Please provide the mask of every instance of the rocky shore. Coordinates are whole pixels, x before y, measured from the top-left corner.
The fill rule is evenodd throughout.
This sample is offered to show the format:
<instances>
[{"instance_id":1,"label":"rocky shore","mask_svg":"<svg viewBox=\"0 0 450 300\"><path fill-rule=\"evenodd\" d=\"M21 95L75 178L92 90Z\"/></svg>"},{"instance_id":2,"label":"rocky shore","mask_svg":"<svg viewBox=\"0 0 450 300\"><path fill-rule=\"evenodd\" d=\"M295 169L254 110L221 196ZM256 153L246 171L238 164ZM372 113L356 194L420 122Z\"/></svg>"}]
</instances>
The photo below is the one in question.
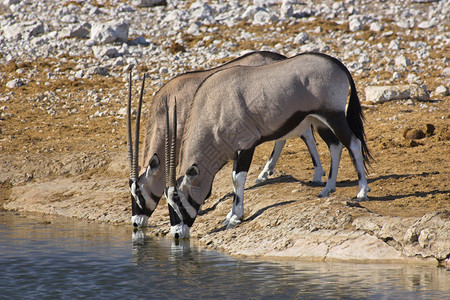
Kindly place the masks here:
<instances>
[{"instance_id":1,"label":"rocky shore","mask_svg":"<svg viewBox=\"0 0 450 300\"><path fill-rule=\"evenodd\" d=\"M326 53L340 59L354 76L367 120L366 130L369 146L376 161L368 176L372 190L369 200L356 204L350 198L356 194L356 175L345 150L339 171L337 192L328 198L317 198L320 188L311 185L312 167L306 148L299 139L288 142L275 173L267 183L255 186L254 181L270 153L271 143L257 149L245 191L246 218L236 229L224 230L221 224L231 206L231 168L228 164L218 175L214 184L213 195L205 204L192 230L193 240L206 248L219 250L233 255L275 259L386 261L405 261L450 264L450 178L448 153L450 137L448 128L450 72L449 61L450 1L298 1L294 0L238 1L164 1L152 0L56 1L0 0L0 204L4 209L54 214L128 226L131 214L128 194L124 115L128 72L134 67L136 84L144 72L149 75L145 99L147 107L153 93L168 80L184 72L213 67L251 51L268 50L290 56L309 51ZM151 220L146 235L167 235L170 226L164 198ZM329 165L329 154L323 142L318 139L318 149L325 168Z\"/></svg>"}]
</instances>

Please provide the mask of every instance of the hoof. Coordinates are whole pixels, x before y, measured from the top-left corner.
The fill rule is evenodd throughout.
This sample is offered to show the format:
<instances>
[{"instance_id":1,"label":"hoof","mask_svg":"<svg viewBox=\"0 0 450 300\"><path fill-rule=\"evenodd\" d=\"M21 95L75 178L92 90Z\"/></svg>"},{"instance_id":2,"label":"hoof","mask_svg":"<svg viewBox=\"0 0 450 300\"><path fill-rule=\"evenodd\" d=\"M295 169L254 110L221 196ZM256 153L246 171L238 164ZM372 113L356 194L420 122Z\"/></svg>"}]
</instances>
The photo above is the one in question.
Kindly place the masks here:
<instances>
[{"instance_id":1,"label":"hoof","mask_svg":"<svg viewBox=\"0 0 450 300\"><path fill-rule=\"evenodd\" d=\"M326 184L321 180L314 180L310 183L314 186L323 186Z\"/></svg>"},{"instance_id":2,"label":"hoof","mask_svg":"<svg viewBox=\"0 0 450 300\"><path fill-rule=\"evenodd\" d=\"M318 196L319 197L329 197L330 193L335 192L336 189L330 189L332 190L324 189L323 189Z\"/></svg>"},{"instance_id":3,"label":"hoof","mask_svg":"<svg viewBox=\"0 0 450 300\"><path fill-rule=\"evenodd\" d=\"M355 200L355 201L359 202L364 201L368 201L369 199L367 195L361 196L358 195Z\"/></svg>"},{"instance_id":4,"label":"hoof","mask_svg":"<svg viewBox=\"0 0 450 300\"><path fill-rule=\"evenodd\" d=\"M255 181L256 184L258 184L266 182L268 179L268 177L266 176L264 177L258 177Z\"/></svg>"},{"instance_id":5,"label":"hoof","mask_svg":"<svg viewBox=\"0 0 450 300\"><path fill-rule=\"evenodd\" d=\"M370 189L368 186L367 188L360 190L356 198L357 198L358 201L367 201L368 199L367 193L371 190Z\"/></svg>"},{"instance_id":6,"label":"hoof","mask_svg":"<svg viewBox=\"0 0 450 300\"><path fill-rule=\"evenodd\" d=\"M222 223L223 226L227 226L230 222L230 221L227 217Z\"/></svg>"},{"instance_id":7,"label":"hoof","mask_svg":"<svg viewBox=\"0 0 450 300\"><path fill-rule=\"evenodd\" d=\"M234 216L229 220L229 221L226 227L226 229L228 229L232 228L241 223L241 221L238 217Z\"/></svg>"}]
</instances>

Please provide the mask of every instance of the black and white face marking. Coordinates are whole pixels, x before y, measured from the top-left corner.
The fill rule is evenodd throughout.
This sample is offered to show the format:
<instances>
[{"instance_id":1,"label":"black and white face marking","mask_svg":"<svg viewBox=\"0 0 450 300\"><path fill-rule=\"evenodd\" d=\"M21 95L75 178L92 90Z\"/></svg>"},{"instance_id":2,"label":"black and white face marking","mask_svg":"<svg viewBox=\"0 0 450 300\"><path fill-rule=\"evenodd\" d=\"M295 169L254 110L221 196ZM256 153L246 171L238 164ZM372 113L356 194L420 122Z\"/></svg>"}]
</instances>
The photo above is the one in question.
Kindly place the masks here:
<instances>
[{"instance_id":1,"label":"black and white face marking","mask_svg":"<svg viewBox=\"0 0 450 300\"><path fill-rule=\"evenodd\" d=\"M164 192L169 205L169 211L171 223L171 233L175 239L190 238L190 230L195 220L201 206L190 196L189 191L190 190L192 181L198 176L199 170L197 166L194 165L188 169L180 185L179 189L175 187L167 187Z\"/></svg>"},{"instance_id":2,"label":"black and white face marking","mask_svg":"<svg viewBox=\"0 0 450 300\"><path fill-rule=\"evenodd\" d=\"M146 227L148 223L148 219L154 211L161 197L157 196L150 191L150 192L145 189L144 186L150 184L152 179L153 174L156 172L160 164L158 156L154 154L150 161L148 166L146 172L142 174L139 178L137 182L129 181L132 204L132 222L133 226L139 228Z\"/></svg>"}]
</instances>

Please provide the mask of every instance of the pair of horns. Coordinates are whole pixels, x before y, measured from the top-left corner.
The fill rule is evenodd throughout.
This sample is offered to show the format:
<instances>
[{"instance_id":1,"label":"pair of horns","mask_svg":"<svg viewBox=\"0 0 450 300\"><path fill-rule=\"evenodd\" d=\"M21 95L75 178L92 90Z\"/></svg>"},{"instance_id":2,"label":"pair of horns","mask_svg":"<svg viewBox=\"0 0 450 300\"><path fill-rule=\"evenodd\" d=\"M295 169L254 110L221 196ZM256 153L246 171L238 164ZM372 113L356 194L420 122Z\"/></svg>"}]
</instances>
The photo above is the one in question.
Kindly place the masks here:
<instances>
[{"instance_id":1,"label":"pair of horns","mask_svg":"<svg viewBox=\"0 0 450 300\"><path fill-rule=\"evenodd\" d=\"M133 182L137 182L138 178L139 168L138 162L139 156L139 140L140 124L140 120L142 104L145 82L145 73L144 75L141 88L137 114L136 121L135 129L134 148L133 145L131 123L131 105L132 83L132 71L130 71L129 80L129 89L127 111L127 139L128 153L130 164L130 180Z\"/></svg>"},{"instance_id":2,"label":"pair of horns","mask_svg":"<svg viewBox=\"0 0 450 300\"><path fill-rule=\"evenodd\" d=\"M176 153L177 131L177 117L176 112L177 114L176 97L174 101L173 116L172 120L173 122L173 131L170 130L169 115L169 108L167 98L165 100L166 120L166 124L165 147L165 160L166 182L166 187L176 187Z\"/></svg>"}]
</instances>

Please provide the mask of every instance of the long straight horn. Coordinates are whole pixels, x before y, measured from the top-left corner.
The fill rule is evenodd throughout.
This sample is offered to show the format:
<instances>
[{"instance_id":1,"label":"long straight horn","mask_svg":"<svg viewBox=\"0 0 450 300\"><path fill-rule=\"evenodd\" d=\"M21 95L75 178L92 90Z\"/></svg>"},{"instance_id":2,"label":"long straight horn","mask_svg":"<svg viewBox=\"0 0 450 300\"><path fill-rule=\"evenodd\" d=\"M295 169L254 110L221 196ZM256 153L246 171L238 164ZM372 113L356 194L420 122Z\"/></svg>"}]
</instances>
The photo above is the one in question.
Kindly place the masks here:
<instances>
[{"instance_id":1,"label":"long straight horn","mask_svg":"<svg viewBox=\"0 0 450 300\"><path fill-rule=\"evenodd\" d=\"M176 153L177 133L177 110L176 97L175 97L173 113L173 125L172 138L170 150L170 172L171 180L174 184L175 187L176 179L176 158L177 160Z\"/></svg>"},{"instance_id":2,"label":"long straight horn","mask_svg":"<svg viewBox=\"0 0 450 300\"><path fill-rule=\"evenodd\" d=\"M170 135L169 114L169 110L168 106L167 97L165 99L166 127L165 142L165 163L166 181L166 185L167 187L171 187L175 186L174 181L172 181L172 177L170 176L171 170L170 166L171 166L170 160L171 158Z\"/></svg>"},{"instance_id":3,"label":"long straight horn","mask_svg":"<svg viewBox=\"0 0 450 300\"><path fill-rule=\"evenodd\" d=\"M130 166L130 180L134 182L137 181L137 174L134 167L133 147L132 143L132 139L131 118L131 105L132 83L132 71L130 71L129 80L129 91L128 95L127 114L127 142L128 154Z\"/></svg>"},{"instance_id":4,"label":"long straight horn","mask_svg":"<svg viewBox=\"0 0 450 300\"><path fill-rule=\"evenodd\" d=\"M145 83L145 79L146 77L144 72L144 75L141 88L137 114L136 118L135 135L134 143L133 164L133 170L137 180L138 175L139 171L139 167L138 163L139 159L139 144L140 122L141 113L143 98Z\"/></svg>"}]
</instances>

